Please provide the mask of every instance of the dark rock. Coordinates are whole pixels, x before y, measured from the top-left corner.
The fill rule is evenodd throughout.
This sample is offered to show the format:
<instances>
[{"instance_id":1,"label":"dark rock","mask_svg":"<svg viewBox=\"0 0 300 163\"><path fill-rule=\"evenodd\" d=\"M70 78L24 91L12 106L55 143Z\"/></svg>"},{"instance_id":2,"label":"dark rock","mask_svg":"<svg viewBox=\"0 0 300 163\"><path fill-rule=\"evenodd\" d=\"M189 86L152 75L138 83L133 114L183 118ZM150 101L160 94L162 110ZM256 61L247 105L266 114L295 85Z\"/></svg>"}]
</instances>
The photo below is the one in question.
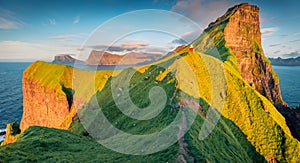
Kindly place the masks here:
<instances>
[{"instance_id":1,"label":"dark rock","mask_svg":"<svg viewBox=\"0 0 300 163\"><path fill-rule=\"evenodd\" d=\"M52 63L63 64L68 64L81 63L85 63L82 61L78 60L74 58L70 55L66 54L61 54L63 55L59 55L55 56L54 61L53 59Z\"/></svg>"}]
</instances>

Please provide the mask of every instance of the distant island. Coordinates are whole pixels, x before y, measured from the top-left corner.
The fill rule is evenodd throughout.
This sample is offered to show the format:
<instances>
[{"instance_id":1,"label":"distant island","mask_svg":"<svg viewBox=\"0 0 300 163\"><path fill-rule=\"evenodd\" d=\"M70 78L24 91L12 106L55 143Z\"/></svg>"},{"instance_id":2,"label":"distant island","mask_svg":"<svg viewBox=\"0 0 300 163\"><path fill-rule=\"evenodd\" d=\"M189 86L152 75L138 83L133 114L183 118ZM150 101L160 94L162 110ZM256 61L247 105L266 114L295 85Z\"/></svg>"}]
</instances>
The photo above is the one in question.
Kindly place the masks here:
<instances>
[{"instance_id":1,"label":"distant island","mask_svg":"<svg viewBox=\"0 0 300 163\"><path fill-rule=\"evenodd\" d=\"M69 65L73 65L76 63L84 64L90 66L106 66L125 65L134 65L145 64L153 62L163 57L161 56L163 55L151 54L143 54L132 52L126 53L122 55L114 54L104 51L102 51L92 50L87 60L85 61L79 60L72 57L72 55L68 54L64 54L56 55L53 60L52 63Z\"/></svg>"},{"instance_id":2,"label":"distant island","mask_svg":"<svg viewBox=\"0 0 300 163\"><path fill-rule=\"evenodd\" d=\"M145 54L133 52L129 52L122 55L114 54L110 53L106 51L102 51L92 50L86 61L79 60L74 58L74 54L60 54L55 56L53 61L52 62L52 63L69 65L74 65L75 63L84 64L90 66L106 66L127 65L136 65L147 64L158 60L162 58L173 54L177 52L186 46L187 45L180 45L170 52L164 56L163 56L159 54Z\"/></svg>"},{"instance_id":3,"label":"distant island","mask_svg":"<svg viewBox=\"0 0 300 163\"><path fill-rule=\"evenodd\" d=\"M57 55L55 56L53 61L52 62L52 63L61 64L68 64L66 65L70 64L79 63L84 63L84 61L78 60L74 58L73 58L71 54L59 54L61 55Z\"/></svg>"},{"instance_id":4,"label":"distant island","mask_svg":"<svg viewBox=\"0 0 300 163\"><path fill-rule=\"evenodd\" d=\"M272 65L279 66L300 66L300 57L294 58L288 58L284 59L279 57L277 58L269 58L269 61L270 59Z\"/></svg>"}]
</instances>

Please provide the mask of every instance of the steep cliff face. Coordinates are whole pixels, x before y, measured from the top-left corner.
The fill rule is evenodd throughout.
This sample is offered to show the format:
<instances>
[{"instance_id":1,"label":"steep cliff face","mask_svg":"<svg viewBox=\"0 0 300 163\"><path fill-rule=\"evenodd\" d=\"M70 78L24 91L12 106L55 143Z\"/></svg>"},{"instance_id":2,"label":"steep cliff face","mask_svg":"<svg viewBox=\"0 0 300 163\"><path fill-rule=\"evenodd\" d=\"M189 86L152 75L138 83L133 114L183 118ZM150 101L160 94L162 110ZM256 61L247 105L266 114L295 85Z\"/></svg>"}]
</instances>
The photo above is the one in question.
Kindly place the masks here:
<instances>
[{"instance_id":1,"label":"steep cliff face","mask_svg":"<svg viewBox=\"0 0 300 163\"><path fill-rule=\"evenodd\" d=\"M271 65L267 58L264 55L262 48L261 41L261 37L259 17L259 8L248 4L242 4L236 7L237 9L234 14L230 17L228 22L224 30L224 33L226 44L225 44L236 57L238 62L238 66L240 70L242 77L247 81L253 83L254 88L258 91L263 95L274 102L274 104L281 104L283 103L280 91L279 81L277 76L273 70Z\"/></svg>"},{"instance_id":2,"label":"steep cliff face","mask_svg":"<svg viewBox=\"0 0 300 163\"><path fill-rule=\"evenodd\" d=\"M232 66L237 68L242 77L251 84L250 85L275 104L281 105L285 105L281 96L279 84L279 80L276 74L273 70L269 60L264 55L261 43L261 37L259 17L259 7L244 3L231 8L222 16L218 18L215 22L211 23L205 31L207 35L202 35L195 43L198 48L208 53L214 53L210 51L213 46L215 46L225 62L230 62ZM215 45L209 44L209 39L205 36L209 36L213 41Z\"/></svg>"},{"instance_id":3,"label":"steep cliff face","mask_svg":"<svg viewBox=\"0 0 300 163\"><path fill-rule=\"evenodd\" d=\"M23 93L23 113L21 123L20 125L21 131L25 131L30 126L42 126L63 129L68 129L76 112L76 108L73 104L73 100L79 100L83 103L90 99L90 98L96 91L101 89L104 85L109 76L111 76L111 71L103 71L95 72L76 69L76 70L71 67L63 65L53 64L38 61L29 66L24 72L22 81ZM76 94L76 99L73 99L75 92ZM94 89L90 89L92 85L94 85ZM73 81L74 77L79 80ZM81 102L77 102L78 105Z\"/></svg>"},{"instance_id":4,"label":"steep cliff face","mask_svg":"<svg viewBox=\"0 0 300 163\"><path fill-rule=\"evenodd\" d=\"M69 114L71 109L68 104L67 96L63 93L59 92L55 89L50 89L46 87L39 84L39 82L32 79L27 79L26 76L23 80L23 92L24 100L23 105L24 109L21 124L21 130L23 131L29 127L35 125L40 126L53 127L65 129L69 126L60 126L64 121L66 116Z\"/></svg>"},{"instance_id":5,"label":"steep cliff face","mask_svg":"<svg viewBox=\"0 0 300 163\"><path fill-rule=\"evenodd\" d=\"M38 80L37 76L40 75L37 71L43 69L43 64L39 63L33 64L24 71L23 76L22 82L23 96L23 113L21 122L20 127L22 131L26 130L30 126L39 126L52 127L64 129L68 128L69 124L62 125L65 119L70 112L72 108L72 104L68 104L67 92L64 92L63 89L65 87L63 83L59 83L59 79L64 76L64 71L66 67L61 65L55 68L56 69L52 68L52 71L45 72L44 77L49 76L53 76L52 72L57 75L52 79L46 82L46 78ZM51 68L50 66L46 68Z\"/></svg>"}]
</instances>

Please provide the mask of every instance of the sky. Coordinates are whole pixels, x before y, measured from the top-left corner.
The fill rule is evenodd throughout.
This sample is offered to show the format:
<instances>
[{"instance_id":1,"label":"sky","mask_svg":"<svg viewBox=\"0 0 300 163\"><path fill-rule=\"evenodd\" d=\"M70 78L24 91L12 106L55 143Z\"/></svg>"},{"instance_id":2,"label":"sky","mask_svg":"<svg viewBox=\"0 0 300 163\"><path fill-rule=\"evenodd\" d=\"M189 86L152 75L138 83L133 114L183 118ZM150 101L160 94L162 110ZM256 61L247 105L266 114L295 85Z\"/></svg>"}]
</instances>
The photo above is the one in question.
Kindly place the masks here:
<instances>
[{"instance_id":1,"label":"sky","mask_svg":"<svg viewBox=\"0 0 300 163\"><path fill-rule=\"evenodd\" d=\"M283 58L300 56L300 20L300 14L299 9L300 5L300 1L294 0L274 0L270 1L264 0L251 0L247 1L233 0L149 0L138 1L112 0L92 1L74 0L70 1L60 0L45 1L39 0L0 0L0 60L42 60L51 61L56 54L73 54L76 56L87 53L92 48L100 49L111 47L107 50L120 54L130 51L134 51L143 53L164 54L176 47L181 42L175 42L179 38L183 38L188 42L196 38L207 25L226 12L228 8L240 3L245 2L259 6L263 47L267 57L281 57Z\"/></svg>"}]
</instances>

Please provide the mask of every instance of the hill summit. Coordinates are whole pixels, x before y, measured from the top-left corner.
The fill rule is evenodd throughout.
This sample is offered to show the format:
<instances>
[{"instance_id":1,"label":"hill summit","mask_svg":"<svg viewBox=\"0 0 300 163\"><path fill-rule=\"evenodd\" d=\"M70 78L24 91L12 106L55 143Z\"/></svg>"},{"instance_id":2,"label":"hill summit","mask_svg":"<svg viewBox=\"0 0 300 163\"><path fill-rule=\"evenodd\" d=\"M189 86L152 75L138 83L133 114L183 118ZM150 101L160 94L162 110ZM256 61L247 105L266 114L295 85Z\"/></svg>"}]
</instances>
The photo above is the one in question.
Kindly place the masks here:
<instances>
[{"instance_id":1,"label":"hill summit","mask_svg":"<svg viewBox=\"0 0 300 163\"><path fill-rule=\"evenodd\" d=\"M278 77L273 70L270 62L264 55L261 43L261 36L259 16L259 7L251 5L247 3L242 3L231 8L222 16L218 18L215 22L209 24L208 28L205 31L204 35L194 42L200 49L204 49L206 53L211 53L209 50L212 45L206 45L205 42L210 42L205 35L207 35L213 40L223 60L231 63L240 73L243 78L251 84L251 86L277 105L285 105L281 96Z\"/></svg>"}]
</instances>

